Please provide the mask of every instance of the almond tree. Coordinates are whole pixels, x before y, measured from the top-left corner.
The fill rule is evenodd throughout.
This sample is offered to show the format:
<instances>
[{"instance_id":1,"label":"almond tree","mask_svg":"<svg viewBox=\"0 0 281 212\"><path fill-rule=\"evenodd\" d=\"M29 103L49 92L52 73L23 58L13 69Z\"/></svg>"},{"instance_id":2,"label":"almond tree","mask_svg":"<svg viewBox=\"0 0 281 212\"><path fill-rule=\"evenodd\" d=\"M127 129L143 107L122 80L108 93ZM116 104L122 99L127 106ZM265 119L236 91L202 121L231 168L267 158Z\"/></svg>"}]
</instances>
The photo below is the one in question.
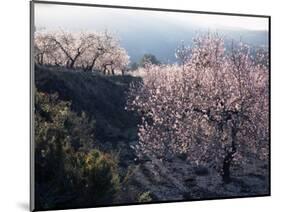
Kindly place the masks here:
<instances>
[{"instance_id":1,"label":"almond tree","mask_svg":"<svg viewBox=\"0 0 281 212\"><path fill-rule=\"evenodd\" d=\"M74 68L75 64L79 57L81 57L83 54L91 44L90 44L88 35L83 33L77 34L64 31L56 32L56 33L50 37L50 40L55 43L60 51L60 53L64 56L65 60L65 66L68 68Z\"/></svg>"},{"instance_id":2,"label":"almond tree","mask_svg":"<svg viewBox=\"0 0 281 212\"><path fill-rule=\"evenodd\" d=\"M83 56L79 58L79 63L85 71L92 71L100 57L114 48L116 40L112 37L114 36L109 35L107 31L103 33L89 33L88 35L88 39L89 45Z\"/></svg>"},{"instance_id":3,"label":"almond tree","mask_svg":"<svg viewBox=\"0 0 281 212\"><path fill-rule=\"evenodd\" d=\"M119 41L107 32L101 33L94 32L72 33L60 30L62 31L50 32L37 32L35 35L35 62L41 65L53 65L62 66L71 69L77 68L86 71L100 70L105 74L109 73L114 74L116 69L123 73L126 70L129 63L129 57L125 49L120 46Z\"/></svg>"},{"instance_id":4,"label":"almond tree","mask_svg":"<svg viewBox=\"0 0 281 212\"><path fill-rule=\"evenodd\" d=\"M129 57L125 49L119 46L120 45L116 45L110 49L111 50L107 52L100 57L97 63L98 67L98 69L102 70L104 74L108 74L107 73L114 75L116 70L123 72L121 73L123 74L130 61L129 62Z\"/></svg>"},{"instance_id":5,"label":"almond tree","mask_svg":"<svg viewBox=\"0 0 281 212\"><path fill-rule=\"evenodd\" d=\"M221 173L224 182L230 182L230 169L233 162L246 163L248 154L255 154L260 158L267 157L268 151L268 69L266 65L258 63L259 57L252 57L248 46L242 44L234 45L230 51L225 51L223 39L213 33L195 38L193 47L186 57L189 59L179 66L175 65L158 66L152 65L147 67L141 84L132 85L129 94L128 109L138 111L142 118L142 122L139 127L139 139L138 152L143 155L147 154L165 158L170 158L179 153L187 155L188 159L196 164L202 163L215 168Z\"/></svg>"},{"instance_id":6,"label":"almond tree","mask_svg":"<svg viewBox=\"0 0 281 212\"><path fill-rule=\"evenodd\" d=\"M178 46L175 52L175 57L179 60L180 64L182 66L183 70L184 68L186 64L185 64L189 59L191 49L187 47L184 43L184 40L183 42L182 40L181 45Z\"/></svg>"},{"instance_id":7,"label":"almond tree","mask_svg":"<svg viewBox=\"0 0 281 212\"><path fill-rule=\"evenodd\" d=\"M34 45L35 43L34 50L35 50L34 53L36 63L37 63L40 65L46 64L50 64L51 62L49 59L49 57L52 53L56 51L56 43L51 40L50 37L51 35L48 33L40 32L36 32L35 34L35 38Z\"/></svg>"}]
</instances>

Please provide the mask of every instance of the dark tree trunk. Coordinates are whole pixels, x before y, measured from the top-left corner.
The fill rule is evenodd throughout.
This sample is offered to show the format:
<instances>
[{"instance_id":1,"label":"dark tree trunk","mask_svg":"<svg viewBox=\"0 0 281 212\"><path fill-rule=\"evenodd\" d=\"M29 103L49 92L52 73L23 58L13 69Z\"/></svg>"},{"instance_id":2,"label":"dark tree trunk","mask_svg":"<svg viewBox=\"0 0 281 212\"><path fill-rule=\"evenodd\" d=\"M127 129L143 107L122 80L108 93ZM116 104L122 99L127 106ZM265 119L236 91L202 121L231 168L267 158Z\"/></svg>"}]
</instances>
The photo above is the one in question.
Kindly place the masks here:
<instances>
[{"instance_id":1,"label":"dark tree trunk","mask_svg":"<svg viewBox=\"0 0 281 212\"><path fill-rule=\"evenodd\" d=\"M230 174L230 169L234 156L234 155L236 152L236 148L237 132L237 128L234 126L232 126L231 131L231 136L232 142L231 149L226 155L223 162L222 173L223 182L225 183L229 183L231 181Z\"/></svg>"},{"instance_id":2,"label":"dark tree trunk","mask_svg":"<svg viewBox=\"0 0 281 212\"><path fill-rule=\"evenodd\" d=\"M82 65L82 68L84 72L91 72L92 70L89 65L86 66Z\"/></svg>"},{"instance_id":3,"label":"dark tree trunk","mask_svg":"<svg viewBox=\"0 0 281 212\"><path fill-rule=\"evenodd\" d=\"M112 75L115 75L114 69L111 70Z\"/></svg>"},{"instance_id":4,"label":"dark tree trunk","mask_svg":"<svg viewBox=\"0 0 281 212\"><path fill-rule=\"evenodd\" d=\"M90 70L89 66L85 66L87 67L83 66L82 68L84 71L85 72L90 72Z\"/></svg>"},{"instance_id":5,"label":"dark tree trunk","mask_svg":"<svg viewBox=\"0 0 281 212\"><path fill-rule=\"evenodd\" d=\"M73 68L75 64L75 63L80 56L82 52L81 53L79 49L78 48L77 53L74 58L69 57L69 63L70 61L69 66L69 68Z\"/></svg>"},{"instance_id":6,"label":"dark tree trunk","mask_svg":"<svg viewBox=\"0 0 281 212\"><path fill-rule=\"evenodd\" d=\"M73 68L75 63L75 60L70 60L69 68Z\"/></svg>"},{"instance_id":7,"label":"dark tree trunk","mask_svg":"<svg viewBox=\"0 0 281 212\"><path fill-rule=\"evenodd\" d=\"M232 159L232 155L230 151L225 157L223 163L222 174L223 182L225 183L229 183L230 181L230 168Z\"/></svg>"},{"instance_id":8,"label":"dark tree trunk","mask_svg":"<svg viewBox=\"0 0 281 212\"><path fill-rule=\"evenodd\" d=\"M42 66L44 61L43 58L43 54L41 54L40 57L40 63Z\"/></svg>"},{"instance_id":9,"label":"dark tree trunk","mask_svg":"<svg viewBox=\"0 0 281 212\"><path fill-rule=\"evenodd\" d=\"M103 72L104 75L106 75L106 71L107 69L108 68L104 67Z\"/></svg>"},{"instance_id":10,"label":"dark tree trunk","mask_svg":"<svg viewBox=\"0 0 281 212\"><path fill-rule=\"evenodd\" d=\"M96 61L98 57L95 57L92 62L88 68L89 71L92 71Z\"/></svg>"},{"instance_id":11,"label":"dark tree trunk","mask_svg":"<svg viewBox=\"0 0 281 212\"><path fill-rule=\"evenodd\" d=\"M70 68L70 60L67 60L66 64L66 68Z\"/></svg>"},{"instance_id":12,"label":"dark tree trunk","mask_svg":"<svg viewBox=\"0 0 281 212\"><path fill-rule=\"evenodd\" d=\"M43 65L44 60L43 59L43 53L41 53L37 55L37 60L39 65Z\"/></svg>"}]
</instances>

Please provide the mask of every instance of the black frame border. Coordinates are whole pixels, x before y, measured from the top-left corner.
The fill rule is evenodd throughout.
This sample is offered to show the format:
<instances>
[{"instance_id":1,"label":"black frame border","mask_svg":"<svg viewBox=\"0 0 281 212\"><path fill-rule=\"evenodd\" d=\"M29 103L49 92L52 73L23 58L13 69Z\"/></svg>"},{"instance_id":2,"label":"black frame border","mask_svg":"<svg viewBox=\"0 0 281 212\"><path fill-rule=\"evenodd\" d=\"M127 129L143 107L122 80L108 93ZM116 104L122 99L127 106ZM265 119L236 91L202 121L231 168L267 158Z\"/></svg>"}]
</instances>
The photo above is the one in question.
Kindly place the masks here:
<instances>
[{"instance_id":1,"label":"black frame border","mask_svg":"<svg viewBox=\"0 0 281 212\"><path fill-rule=\"evenodd\" d=\"M49 4L53 5L74 6L90 7L103 8L108 8L136 10L154 11L165 12L189 13L198 14L219 15L247 17L264 18L268 18L268 44L269 74L268 72L269 80L269 121L268 125L269 129L269 154L268 169L269 175L268 190L268 194L262 194L243 196L220 197L199 199L183 200L151 201L153 202L141 203L138 202L134 203L124 203L116 204L96 205L92 207L81 207L59 208L55 208L48 210L40 210L44 211L63 210L76 209L97 208L104 207L129 206L169 203L194 202L200 201L213 200L221 200L243 198L263 197L267 197L271 196L271 16L269 15L245 14L241 13L215 12L208 11L186 10L177 9L157 8L153 8L133 6L111 5L100 4L82 3L52 1L30 0L30 18L29 22L30 26L29 37L30 47L29 51L30 59L30 92L30 105L29 110L30 116L30 144L30 159L29 157L30 165L30 211L38 211L35 207L35 183L34 150L35 145L34 138L34 102L35 80L35 73L34 60L33 55L35 22L34 9L34 4Z\"/></svg>"}]
</instances>

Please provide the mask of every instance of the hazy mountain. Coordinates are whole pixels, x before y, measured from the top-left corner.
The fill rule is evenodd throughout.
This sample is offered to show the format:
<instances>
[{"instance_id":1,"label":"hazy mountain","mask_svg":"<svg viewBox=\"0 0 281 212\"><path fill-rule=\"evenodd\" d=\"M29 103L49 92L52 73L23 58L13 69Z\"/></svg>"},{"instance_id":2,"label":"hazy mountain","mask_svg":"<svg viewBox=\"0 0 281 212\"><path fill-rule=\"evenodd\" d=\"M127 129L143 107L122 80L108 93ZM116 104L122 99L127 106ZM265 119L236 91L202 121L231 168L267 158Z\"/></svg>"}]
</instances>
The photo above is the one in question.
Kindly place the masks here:
<instances>
[{"instance_id":1,"label":"hazy mountain","mask_svg":"<svg viewBox=\"0 0 281 212\"><path fill-rule=\"evenodd\" d=\"M164 63L176 61L174 53L177 46L183 41L187 45L192 45L192 38L198 33L207 33L208 29L203 29L199 30L194 27L184 29L180 29L176 26L170 25L164 26L159 26L151 28L150 27L142 29L135 30L120 34L122 47L126 48L133 62L138 62L141 57L146 53L150 53L153 54L160 60ZM236 30L222 30L224 29L215 31L217 32L225 38L226 46L230 46L228 45L233 41L241 41L246 43L252 46L268 46L268 33L265 31ZM211 32L214 30L209 30Z\"/></svg>"}]
</instances>

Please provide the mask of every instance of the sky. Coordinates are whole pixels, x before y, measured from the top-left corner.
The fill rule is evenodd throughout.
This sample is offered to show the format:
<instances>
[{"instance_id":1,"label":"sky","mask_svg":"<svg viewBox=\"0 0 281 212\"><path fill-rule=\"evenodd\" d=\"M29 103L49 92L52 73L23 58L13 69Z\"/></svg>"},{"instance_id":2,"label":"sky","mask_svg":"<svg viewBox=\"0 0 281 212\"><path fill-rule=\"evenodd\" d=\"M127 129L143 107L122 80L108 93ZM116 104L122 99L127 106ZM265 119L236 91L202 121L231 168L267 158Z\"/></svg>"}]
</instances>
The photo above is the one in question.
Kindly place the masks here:
<instances>
[{"instance_id":1,"label":"sky","mask_svg":"<svg viewBox=\"0 0 281 212\"><path fill-rule=\"evenodd\" d=\"M208 31L218 32L221 36L236 40L242 39L245 42L252 45L266 45L268 42L267 38L268 22L268 18L238 16L202 14L198 13L172 12L130 9L108 8L65 5L45 4L35 3L35 22L36 30L44 29L48 31L54 31L60 29L71 31L91 31L104 32L106 29L112 35L120 41L121 46L125 48L130 56L131 61L139 61L144 54L150 53L155 55L162 62L168 61L172 62L176 60L174 54L175 48L183 41L189 46L197 33L204 33Z\"/></svg>"},{"instance_id":2,"label":"sky","mask_svg":"<svg viewBox=\"0 0 281 212\"><path fill-rule=\"evenodd\" d=\"M127 27L128 29L132 24L135 28L137 24L139 27L155 23L153 24L161 23L159 24L171 23L180 27L195 26L199 28L218 29L224 28L231 29L261 30L265 31L268 30L268 18L253 17L218 15L187 13L180 13L157 11L150 11L126 9L92 7L63 5L44 4L36 3L35 6L35 24L36 28L40 28L44 27L47 29L53 29L62 28L70 30L95 30L102 31L106 29L110 29L117 32Z\"/></svg>"}]
</instances>

